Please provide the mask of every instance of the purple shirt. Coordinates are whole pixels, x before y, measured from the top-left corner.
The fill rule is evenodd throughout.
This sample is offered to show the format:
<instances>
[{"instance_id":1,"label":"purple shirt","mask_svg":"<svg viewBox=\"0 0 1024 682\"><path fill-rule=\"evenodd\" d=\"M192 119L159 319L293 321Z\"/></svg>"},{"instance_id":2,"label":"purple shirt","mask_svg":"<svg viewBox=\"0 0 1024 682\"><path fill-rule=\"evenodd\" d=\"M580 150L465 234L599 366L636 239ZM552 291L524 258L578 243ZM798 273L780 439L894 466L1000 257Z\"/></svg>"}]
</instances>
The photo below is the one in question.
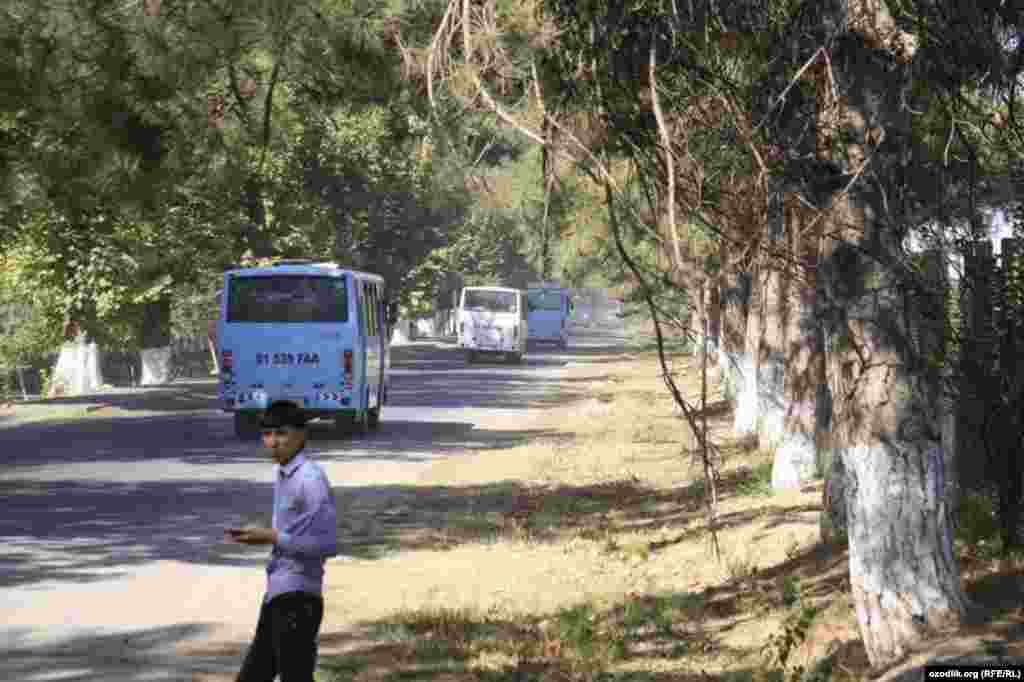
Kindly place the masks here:
<instances>
[{"instance_id":1,"label":"purple shirt","mask_svg":"<svg viewBox=\"0 0 1024 682\"><path fill-rule=\"evenodd\" d=\"M299 591L318 595L322 593L325 559L338 554L336 507L328 479L322 469L316 462L306 459L300 450L286 465L277 467L274 488L273 528L278 531L278 541L274 546L267 566L268 584L264 602L284 592Z\"/></svg>"}]
</instances>

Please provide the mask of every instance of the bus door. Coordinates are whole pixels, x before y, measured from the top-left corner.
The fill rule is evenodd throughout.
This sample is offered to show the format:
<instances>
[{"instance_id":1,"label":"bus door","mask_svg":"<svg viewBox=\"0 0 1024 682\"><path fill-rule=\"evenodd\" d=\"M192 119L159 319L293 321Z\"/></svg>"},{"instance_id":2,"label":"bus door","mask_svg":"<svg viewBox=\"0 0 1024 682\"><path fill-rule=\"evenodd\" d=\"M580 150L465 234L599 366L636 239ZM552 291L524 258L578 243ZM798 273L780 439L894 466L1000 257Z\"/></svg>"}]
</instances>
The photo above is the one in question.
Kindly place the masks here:
<instances>
[{"instance_id":1,"label":"bus door","mask_svg":"<svg viewBox=\"0 0 1024 682\"><path fill-rule=\"evenodd\" d=\"M381 377L384 363L383 344L384 339L383 326L379 308L379 301L375 293L376 283L360 278L357 290L359 297L360 323L364 344L365 359L364 368L366 399L365 410L380 408Z\"/></svg>"}]
</instances>

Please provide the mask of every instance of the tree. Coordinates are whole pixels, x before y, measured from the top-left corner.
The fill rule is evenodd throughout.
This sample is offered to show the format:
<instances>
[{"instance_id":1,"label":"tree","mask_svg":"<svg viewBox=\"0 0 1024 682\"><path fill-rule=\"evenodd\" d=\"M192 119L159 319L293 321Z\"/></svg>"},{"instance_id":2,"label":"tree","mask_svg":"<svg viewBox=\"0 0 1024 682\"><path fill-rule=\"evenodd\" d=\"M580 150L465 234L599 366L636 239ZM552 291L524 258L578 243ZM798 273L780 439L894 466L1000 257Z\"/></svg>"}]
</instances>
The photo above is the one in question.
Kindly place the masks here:
<instances>
[{"instance_id":1,"label":"tree","mask_svg":"<svg viewBox=\"0 0 1024 682\"><path fill-rule=\"evenodd\" d=\"M400 58L385 47L385 15L380 11L365 13L354 3L180 3L152 5L45 3L28 0L3 7L4 96L1 113L5 173L0 214L7 233L3 249L17 252L22 281L47 288L53 325L74 320L86 335L104 346L137 349L166 346L171 334L170 298L195 280L212 281L242 256L337 254L389 273L393 286L404 286L398 277L443 240L447 192L437 192L430 165L407 163L406 155L430 133L403 124L410 107L398 82ZM387 139L376 139L387 172L367 174L365 192L342 206L319 193L329 184L313 166L320 148L339 149L333 118L341 111L343 126L365 115L372 121L380 108L389 109ZM357 253L337 243L350 244L353 225L359 233ZM372 207L374 223L361 222Z\"/></svg>"},{"instance_id":2,"label":"tree","mask_svg":"<svg viewBox=\"0 0 1024 682\"><path fill-rule=\"evenodd\" d=\"M862 633L873 664L895 660L937 626L960 619L966 606L952 552L942 473L937 373L924 348L932 348L935 291L929 293L919 270L909 267L903 244L907 229L936 215L925 193L911 181L914 169L929 166L919 139L934 132L910 113L933 110L940 99L927 83L941 83L944 94L972 88L969 79L997 61L989 54L934 73L936 41L925 40L913 23L927 15L936 36L964 21L977 38L991 34L994 13L1008 13L989 7L942 13L929 3L889 7L883 2L815 3L693 3L693 8L663 8L645 3L564 3L551 0L544 10L561 35L558 48L544 47L546 77L557 81L563 108L588 119L600 132L582 144L575 128L548 117L581 170L605 184L611 217L631 215L636 205L627 200L613 161L626 158L649 188L650 205L663 200L725 241L731 239L728 188L737 175L766 180L763 200L779 214L794 198L809 209L755 224L752 237L762 255L756 275L774 277L786 305L798 302L789 326L791 349L776 340L787 378L805 376L793 425L818 432L823 405L828 408L829 442L843 468L850 533L850 570ZM512 108L514 100L493 87L499 77L476 69L482 61L471 40L472 26L463 20L460 53L447 18L478 9L463 0L451 1L433 46L466 66L444 72L464 74L482 104L533 141L556 148L531 113ZM742 114L719 118L740 144L700 147L702 127L664 130L716 96ZM671 267L692 269L671 281L695 285L708 277L689 266L677 225L669 218L666 231L642 219L626 221L615 234L641 228L648 242L668 247ZM828 367L831 401L807 394ZM829 79L813 78L801 85L802 76L817 63ZM817 314L825 339L799 321ZM642 279L623 240L617 250ZM896 485L898 505L877 499ZM725 51L741 64L739 73L720 57ZM658 108L644 93L652 90L665 97ZM668 55L651 68L650 54ZM748 338L762 332L748 323ZM826 98L815 95L824 82Z\"/></svg>"}]
</instances>

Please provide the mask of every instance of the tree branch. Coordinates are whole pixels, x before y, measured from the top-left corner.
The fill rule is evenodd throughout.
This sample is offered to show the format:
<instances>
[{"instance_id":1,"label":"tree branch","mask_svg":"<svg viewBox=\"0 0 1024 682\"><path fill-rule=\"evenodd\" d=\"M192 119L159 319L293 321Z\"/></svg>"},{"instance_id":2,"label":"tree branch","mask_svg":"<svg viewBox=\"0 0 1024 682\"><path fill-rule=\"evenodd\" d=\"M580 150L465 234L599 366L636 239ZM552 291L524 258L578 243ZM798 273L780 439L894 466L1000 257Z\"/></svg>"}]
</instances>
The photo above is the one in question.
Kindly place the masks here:
<instances>
[{"instance_id":1,"label":"tree branch","mask_svg":"<svg viewBox=\"0 0 1024 682\"><path fill-rule=\"evenodd\" d=\"M683 268L683 259L676 219L676 186L675 159L672 147L672 143L661 107L657 89L656 66L656 41L652 40L649 52L649 74L652 105L661 138L667 171L667 214L676 267Z\"/></svg>"},{"instance_id":2,"label":"tree branch","mask_svg":"<svg viewBox=\"0 0 1024 682\"><path fill-rule=\"evenodd\" d=\"M277 59L272 70L267 92L265 97L263 117L262 136L262 146L260 162L260 172L264 168L266 157L270 142L272 121L273 99L280 71L281 61Z\"/></svg>"}]
</instances>

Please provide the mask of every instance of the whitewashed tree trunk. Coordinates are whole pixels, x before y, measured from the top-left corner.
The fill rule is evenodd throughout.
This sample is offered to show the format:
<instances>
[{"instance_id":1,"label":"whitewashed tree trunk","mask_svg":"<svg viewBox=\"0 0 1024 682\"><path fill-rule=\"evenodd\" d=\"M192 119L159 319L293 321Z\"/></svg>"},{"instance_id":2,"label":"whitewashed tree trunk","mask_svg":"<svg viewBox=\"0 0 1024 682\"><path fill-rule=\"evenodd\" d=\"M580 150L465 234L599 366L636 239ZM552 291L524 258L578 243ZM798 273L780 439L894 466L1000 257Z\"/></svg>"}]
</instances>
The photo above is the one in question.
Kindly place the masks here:
<instances>
[{"instance_id":1,"label":"whitewashed tree trunk","mask_svg":"<svg viewBox=\"0 0 1024 682\"><path fill-rule=\"evenodd\" d=\"M963 619L967 606L953 549L947 498L946 459L942 449L943 400L938 373L923 361L931 331L920 312L925 292L906 297L907 283L900 280L900 271L885 270L882 258L863 252L863 242L881 251L900 248L882 226L866 219L864 210L843 200L841 209L846 225L860 225L862 230L845 232L851 243L859 233L864 241L825 249L832 310L824 315L833 338L835 415L833 437L846 474L845 488L850 557L850 580L861 633L871 663L876 666L897 660L920 644L931 632ZM876 320L888 321L885 325L871 323Z\"/></svg>"},{"instance_id":2,"label":"whitewashed tree trunk","mask_svg":"<svg viewBox=\"0 0 1024 682\"><path fill-rule=\"evenodd\" d=\"M843 462L847 475L846 491L850 546L850 575L853 597L866 648L873 663L901 658L919 643L928 630L955 622L967 611L967 601L960 587L959 569L952 553L952 539L945 501L946 481L943 452L938 444L928 446L919 440L882 442L851 447L843 452Z\"/></svg>"},{"instance_id":3,"label":"whitewashed tree trunk","mask_svg":"<svg viewBox=\"0 0 1024 682\"><path fill-rule=\"evenodd\" d=\"M411 321L404 319L399 319L394 326L391 342L393 344L402 344L411 342L414 337Z\"/></svg>"},{"instance_id":4,"label":"whitewashed tree trunk","mask_svg":"<svg viewBox=\"0 0 1024 682\"><path fill-rule=\"evenodd\" d=\"M220 371L219 359L216 344L212 338L208 338L208 346L211 356L213 369L212 374L219 375Z\"/></svg>"},{"instance_id":5,"label":"whitewashed tree trunk","mask_svg":"<svg viewBox=\"0 0 1024 682\"><path fill-rule=\"evenodd\" d=\"M83 335L79 335L75 340L64 344L61 349L53 371L48 397L85 395L97 391L103 384L99 350L96 344L90 341Z\"/></svg>"},{"instance_id":6,"label":"whitewashed tree trunk","mask_svg":"<svg viewBox=\"0 0 1024 682\"><path fill-rule=\"evenodd\" d=\"M757 388L759 419L758 428L758 447L765 451L773 451L783 442L786 410L784 389L785 383L785 318L786 314L785 281L781 272L774 270L768 275L765 293L764 333L757 375Z\"/></svg>"},{"instance_id":7,"label":"whitewashed tree trunk","mask_svg":"<svg viewBox=\"0 0 1024 682\"><path fill-rule=\"evenodd\" d=\"M835 20L860 39L839 41L818 84L817 149L841 170L841 178L856 178L871 160L869 173L842 195L832 195L826 241L822 250L822 320L830 340L834 406L832 439L845 469L851 588L863 642L872 667L891 664L924 642L937 628L961 622L968 609L953 548L947 505L945 458L941 444L942 394L939 377L929 358L918 300L931 294L916 286L903 267L902 216L889 198L898 192L910 118L907 106L892 94L902 91L909 69L894 67L890 59L905 65L915 58L916 38L898 29L885 0L852 0L834 6Z\"/></svg>"},{"instance_id":8,"label":"whitewashed tree trunk","mask_svg":"<svg viewBox=\"0 0 1024 682\"><path fill-rule=\"evenodd\" d=\"M140 353L141 376L139 383L144 386L164 384L170 382L171 356L171 309L169 297L145 304L142 326L142 343L144 348Z\"/></svg>"},{"instance_id":9,"label":"whitewashed tree trunk","mask_svg":"<svg viewBox=\"0 0 1024 682\"><path fill-rule=\"evenodd\" d=\"M740 364L744 349L746 320L744 309L747 296L741 278L736 274L729 278L722 277L719 283L721 290L719 297L722 307L719 351L717 359L719 375L734 409L736 410L740 379Z\"/></svg>"},{"instance_id":10,"label":"whitewashed tree trunk","mask_svg":"<svg viewBox=\"0 0 1024 682\"><path fill-rule=\"evenodd\" d=\"M220 375L220 368L217 345L217 318L209 320L207 334L207 343L212 357L213 375ZM219 302L219 294L218 299Z\"/></svg>"},{"instance_id":11,"label":"whitewashed tree trunk","mask_svg":"<svg viewBox=\"0 0 1024 682\"><path fill-rule=\"evenodd\" d=\"M144 349L140 352L141 368L140 385L147 386L167 384L170 380L171 350L170 346L160 348Z\"/></svg>"},{"instance_id":12,"label":"whitewashed tree trunk","mask_svg":"<svg viewBox=\"0 0 1024 682\"><path fill-rule=\"evenodd\" d=\"M750 290L743 350L738 361L737 396L733 432L738 437L746 437L756 434L759 415L758 404L758 374L759 356L763 325L764 308L763 283L760 270L755 268L750 274Z\"/></svg>"},{"instance_id":13,"label":"whitewashed tree trunk","mask_svg":"<svg viewBox=\"0 0 1024 682\"><path fill-rule=\"evenodd\" d=\"M783 435L774 455L771 486L776 490L799 488L814 479L818 472L817 438L818 434L818 389L826 381L825 364L817 309L816 274L819 248L819 230L809 226L815 225L814 216L801 207L798 202L790 197L786 212L788 248L795 262L801 265L799 275L784 294L788 296L784 357L785 367L784 400L785 420Z\"/></svg>"},{"instance_id":14,"label":"whitewashed tree trunk","mask_svg":"<svg viewBox=\"0 0 1024 682\"><path fill-rule=\"evenodd\" d=\"M736 387L737 391L733 430L734 435L740 437L749 436L756 433L758 418L758 394L756 364L751 354L745 352L737 359L737 368Z\"/></svg>"}]
</instances>

